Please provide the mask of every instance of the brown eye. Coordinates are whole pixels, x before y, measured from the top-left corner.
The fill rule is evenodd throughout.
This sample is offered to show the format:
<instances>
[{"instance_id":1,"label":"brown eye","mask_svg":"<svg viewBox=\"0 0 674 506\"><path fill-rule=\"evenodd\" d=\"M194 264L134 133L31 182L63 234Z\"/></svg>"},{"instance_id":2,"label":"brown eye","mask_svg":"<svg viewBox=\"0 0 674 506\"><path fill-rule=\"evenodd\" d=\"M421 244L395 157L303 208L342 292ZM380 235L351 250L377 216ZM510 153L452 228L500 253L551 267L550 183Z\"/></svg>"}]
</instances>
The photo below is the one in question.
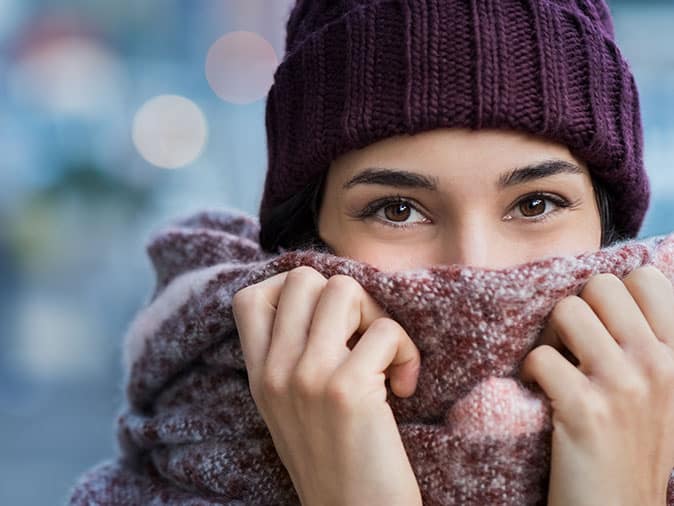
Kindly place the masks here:
<instances>
[{"instance_id":1,"label":"brown eye","mask_svg":"<svg viewBox=\"0 0 674 506\"><path fill-rule=\"evenodd\" d=\"M519 208L523 215L527 217L536 216L542 214L545 210L545 199L537 198L531 198L520 201Z\"/></svg>"},{"instance_id":2,"label":"brown eye","mask_svg":"<svg viewBox=\"0 0 674 506\"><path fill-rule=\"evenodd\" d=\"M392 221L406 221L410 216L411 211L410 206L405 203L396 203L385 206L384 211L386 218Z\"/></svg>"},{"instance_id":3,"label":"brown eye","mask_svg":"<svg viewBox=\"0 0 674 506\"><path fill-rule=\"evenodd\" d=\"M542 193L537 193L524 196L513 205L512 209L515 213L504 216L503 220L512 220L516 218L527 223L535 224L544 222L561 212L566 208L572 208L578 205L578 202L573 203L561 196Z\"/></svg>"},{"instance_id":4,"label":"brown eye","mask_svg":"<svg viewBox=\"0 0 674 506\"><path fill-rule=\"evenodd\" d=\"M372 216L374 224L387 226L399 229L404 229L412 227L416 227L423 224L431 224L432 222L417 206L414 202L398 196L394 197L384 197L368 204L359 212L354 217L363 220L369 220Z\"/></svg>"}]
</instances>

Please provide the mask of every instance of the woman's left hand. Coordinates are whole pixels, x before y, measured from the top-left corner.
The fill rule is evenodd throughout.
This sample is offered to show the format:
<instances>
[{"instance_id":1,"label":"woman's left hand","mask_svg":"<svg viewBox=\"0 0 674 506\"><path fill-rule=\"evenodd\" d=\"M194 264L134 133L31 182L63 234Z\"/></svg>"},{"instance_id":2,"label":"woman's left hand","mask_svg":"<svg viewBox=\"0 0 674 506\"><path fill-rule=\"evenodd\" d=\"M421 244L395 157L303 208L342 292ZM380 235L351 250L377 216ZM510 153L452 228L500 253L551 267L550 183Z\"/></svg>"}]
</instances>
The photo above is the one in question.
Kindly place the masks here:
<instances>
[{"instance_id":1,"label":"woman's left hand","mask_svg":"<svg viewBox=\"0 0 674 506\"><path fill-rule=\"evenodd\" d=\"M597 274L587 282L579 296L569 296L559 301L551 313L542 335L542 345L533 349L524 360L521 371L524 380L537 382L551 400L553 429L548 506L586 505L661 506L665 505L668 480L674 464L674 288L665 275L654 266L643 266L631 272L623 281L611 274ZM575 365L560 353L566 347L577 360Z\"/></svg>"}]
</instances>

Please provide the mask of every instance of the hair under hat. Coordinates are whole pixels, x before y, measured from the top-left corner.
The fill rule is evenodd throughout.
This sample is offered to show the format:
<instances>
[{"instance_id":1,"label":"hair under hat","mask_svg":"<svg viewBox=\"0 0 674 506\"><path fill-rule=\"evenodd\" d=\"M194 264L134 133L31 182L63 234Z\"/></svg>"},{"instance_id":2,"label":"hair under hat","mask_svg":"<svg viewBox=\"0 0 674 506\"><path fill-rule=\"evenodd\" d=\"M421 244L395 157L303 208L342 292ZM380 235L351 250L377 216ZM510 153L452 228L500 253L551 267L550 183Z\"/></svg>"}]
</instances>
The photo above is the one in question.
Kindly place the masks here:
<instances>
[{"instance_id":1,"label":"hair under hat","mask_svg":"<svg viewBox=\"0 0 674 506\"><path fill-rule=\"evenodd\" d=\"M587 163L592 176L603 184L612 198L616 231L636 238L649 204L650 191L642 154L642 130L638 94L633 75L615 43L613 26L607 5L601 0L298 0L287 21L286 52L276 71L266 102L268 167L260 209L261 218L329 169L330 163L341 154L391 136L445 127L497 128L528 132L562 143Z\"/></svg>"}]
</instances>

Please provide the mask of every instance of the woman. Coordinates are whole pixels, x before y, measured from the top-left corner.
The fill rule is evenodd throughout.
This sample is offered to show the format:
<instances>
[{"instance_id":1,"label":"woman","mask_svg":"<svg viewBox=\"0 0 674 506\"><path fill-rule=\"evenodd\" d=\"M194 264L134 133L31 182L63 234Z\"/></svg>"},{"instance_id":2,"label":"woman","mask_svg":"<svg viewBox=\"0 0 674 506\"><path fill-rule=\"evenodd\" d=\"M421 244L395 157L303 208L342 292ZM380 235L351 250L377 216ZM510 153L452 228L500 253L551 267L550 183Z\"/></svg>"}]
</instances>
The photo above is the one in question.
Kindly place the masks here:
<instances>
[{"instance_id":1,"label":"woman","mask_svg":"<svg viewBox=\"0 0 674 506\"><path fill-rule=\"evenodd\" d=\"M637 93L629 69L616 48L608 8L602 1L378 1L330 2L298 1L288 20L287 55L277 71L267 104L269 167L260 211L262 244L269 250L315 245L393 271L437 264L460 263L496 269L548 256L593 251L622 238L636 237L648 204L648 185L641 156L641 130ZM397 396L413 395L420 366L419 352L408 335L352 278L340 275L327 279L310 267L299 267L238 291L234 299L234 311L253 397L303 504L421 504L421 495L386 399L385 378ZM669 386L674 379L674 294L669 280L653 267L642 267L623 279L604 274L593 277L579 295L565 298L553 309L539 346L530 352L522 366L522 378L537 383L552 401L554 426L548 505L629 504L663 504L674 459L674 439L668 430L674 421L674 397Z\"/></svg>"}]
</instances>

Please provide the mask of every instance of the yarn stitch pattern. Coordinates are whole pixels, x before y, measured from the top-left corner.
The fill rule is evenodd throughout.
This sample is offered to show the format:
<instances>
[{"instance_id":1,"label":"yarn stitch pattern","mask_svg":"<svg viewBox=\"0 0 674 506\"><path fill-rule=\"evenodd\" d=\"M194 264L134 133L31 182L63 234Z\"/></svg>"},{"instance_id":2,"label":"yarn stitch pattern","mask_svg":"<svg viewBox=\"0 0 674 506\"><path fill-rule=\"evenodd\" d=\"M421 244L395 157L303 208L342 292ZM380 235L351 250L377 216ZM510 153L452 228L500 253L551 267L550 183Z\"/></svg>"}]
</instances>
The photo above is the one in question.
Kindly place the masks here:
<instances>
[{"instance_id":1,"label":"yarn stitch pattern","mask_svg":"<svg viewBox=\"0 0 674 506\"><path fill-rule=\"evenodd\" d=\"M621 279L641 265L654 264L674 283L674 234L627 240L602 249L573 256L550 257L502 269L490 269L453 264L386 273L369 264L315 250L264 252L258 242L258 219L235 210L213 208L176 218L153 233L145 246L157 276L154 290L128 327L124 345L126 399L116 423L119 454L84 473L70 491L70 505L299 505L299 499L272 443L271 437L250 395L245 366L231 308L232 295L241 288L301 265L309 265L327 277L341 273L355 278L389 315L403 326L420 350L422 363L415 395L402 399L392 394L387 383L388 397L426 506L453 505L521 506L546 504L550 457L551 407L542 391L517 379L518 366L535 344L555 303L568 295L578 294L589 278L598 273L612 273ZM667 490L667 504L674 506L674 474Z\"/></svg>"}]
</instances>

